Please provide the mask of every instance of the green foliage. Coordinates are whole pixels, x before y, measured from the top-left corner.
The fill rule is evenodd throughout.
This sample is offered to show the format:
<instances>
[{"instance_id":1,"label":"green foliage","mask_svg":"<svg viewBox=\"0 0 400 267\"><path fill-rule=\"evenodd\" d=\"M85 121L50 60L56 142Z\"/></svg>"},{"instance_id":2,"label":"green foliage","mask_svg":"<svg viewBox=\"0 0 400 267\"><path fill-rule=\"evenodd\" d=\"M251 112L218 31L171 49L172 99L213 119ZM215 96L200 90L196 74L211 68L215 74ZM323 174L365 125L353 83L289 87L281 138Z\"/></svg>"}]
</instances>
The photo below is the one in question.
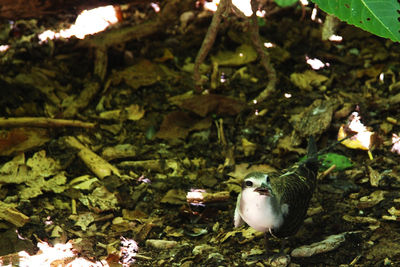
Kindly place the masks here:
<instances>
[{"instance_id":1,"label":"green foliage","mask_svg":"<svg viewBox=\"0 0 400 267\"><path fill-rule=\"evenodd\" d=\"M266 22L264 18L258 17L257 18L257 22L259 27L261 27L266 26Z\"/></svg>"},{"instance_id":2,"label":"green foliage","mask_svg":"<svg viewBox=\"0 0 400 267\"><path fill-rule=\"evenodd\" d=\"M299 1L297 0L275 0L275 2L278 6L283 7L291 6L292 5L297 2Z\"/></svg>"},{"instance_id":3,"label":"green foliage","mask_svg":"<svg viewBox=\"0 0 400 267\"><path fill-rule=\"evenodd\" d=\"M389 38L394 41L400 42L400 24L399 20L400 10L400 4L398 0L322 0L311 0L315 3L324 11L337 17L341 20L354 25L374 34L382 37Z\"/></svg>"},{"instance_id":4,"label":"green foliage","mask_svg":"<svg viewBox=\"0 0 400 267\"><path fill-rule=\"evenodd\" d=\"M333 165L336 165L335 171L341 171L346 169L352 166L352 164L350 160L346 157L342 155L334 153L327 153L318 157L321 162L321 169L323 170L327 169Z\"/></svg>"},{"instance_id":5,"label":"green foliage","mask_svg":"<svg viewBox=\"0 0 400 267\"><path fill-rule=\"evenodd\" d=\"M337 165L334 171L341 171L351 167L352 165L351 161L346 157L342 155L335 153L324 153L326 154L318 155L318 159L320 163L320 171L323 171L329 168L333 165ZM306 160L307 156L302 156L299 161L301 162L305 160Z\"/></svg>"}]
</instances>

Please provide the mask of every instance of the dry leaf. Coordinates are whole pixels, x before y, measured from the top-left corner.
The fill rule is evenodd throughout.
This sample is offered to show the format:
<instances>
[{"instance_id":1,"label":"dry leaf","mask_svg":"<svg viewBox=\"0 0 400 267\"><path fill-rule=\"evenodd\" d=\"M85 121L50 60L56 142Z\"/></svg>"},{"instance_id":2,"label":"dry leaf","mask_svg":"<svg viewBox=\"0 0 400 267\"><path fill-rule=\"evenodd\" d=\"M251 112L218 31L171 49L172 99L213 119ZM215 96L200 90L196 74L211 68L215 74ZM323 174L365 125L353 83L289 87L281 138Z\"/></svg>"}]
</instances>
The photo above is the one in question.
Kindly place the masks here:
<instances>
[{"instance_id":1,"label":"dry leaf","mask_svg":"<svg viewBox=\"0 0 400 267\"><path fill-rule=\"evenodd\" d=\"M134 104L133 104L126 108L125 109L125 110L128 114L128 120L130 120L134 121L139 120L144 116L145 112L143 108L138 105Z\"/></svg>"},{"instance_id":2,"label":"dry leaf","mask_svg":"<svg viewBox=\"0 0 400 267\"><path fill-rule=\"evenodd\" d=\"M160 69L158 65L151 62L147 60L142 60L136 64L129 67L122 71L114 73L112 76L112 82L114 85L118 84L123 81L132 88L137 89L142 86L148 86L153 84L161 80L165 73Z\"/></svg>"},{"instance_id":3,"label":"dry leaf","mask_svg":"<svg viewBox=\"0 0 400 267\"><path fill-rule=\"evenodd\" d=\"M211 94L207 95L199 95L188 98L181 102L176 104L180 107L193 112L198 115L204 117L211 113L214 113L218 115L235 115L239 113L245 106L245 104L235 99L226 96Z\"/></svg>"},{"instance_id":4,"label":"dry leaf","mask_svg":"<svg viewBox=\"0 0 400 267\"><path fill-rule=\"evenodd\" d=\"M242 138L242 148L245 156L249 156L254 155L255 152L257 147L257 144L253 143L249 141L245 138Z\"/></svg>"},{"instance_id":5,"label":"dry leaf","mask_svg":"<svg viewBox=\"0 0 400 267\"><path fill-rule=\"evenodd\" d=\"M312 70L308 70L303 73L292 73L290 76L290 80L291 82L302 90L308 91L312 91L313 86L314 87L318 87L324 82L328 80L328 77L319 74Z\"/></svg>"},{"instance_id":6,"label":"dry leaf","mask_svg":"<svg viewBox=\"0 0 400 267\"><path fill-rule=\"evenodd\" d=\"M171 139L184 138L188 135L190 131L208 129L211 125L211 118L206 118L201 120L193 118L187 113L182 111L173 111L165 116L163 121L158 132L157 131L156 137L163 139Z\"/></svg>"},{"instance_id":7,"label":"dry leaf","mask_svg":"<svg viewBox=\"0 0 400 267\"><path fill-rule=\"evenodd\" d=\"M332 118L333 112L338 105L338 103L335 99L329 100L323 100L317 99L308 107L304 109L303 113L292 115L290 121L297 134L301 137L315 136L320 134L327 130L330 125Z\"/></svg>"},{"instance_id":8,"label":"dry leaf","mask_svg":"<svg viewBox=\"0 0 400 267\"><path fill-rule=\"evenodd\" d=\"M172 189L168 191L161 200L161 203L166 203L170 204L179 205L186 203L186 193L184 190L178 189Z\"/></svg>"},{"instance_id":9,"label":"dry leaf","mask_svg":"<svg viewBox=\"0 0 400 267\"><path fill-rule=\"evenodd\" d=\"M273 151L274 154L279 154L283 151L284 152L295 152L299 154L305 154L307 149L295 147L292 144L292 138L289 136L285 136L284 138L280 138L278 142L277 146Z\"/></svg>"},{"instance_id":10,"label":"dry leaf","mask_svg":"<svg viewBox=\"0 0 400 267\"><path fill-rule=\"evenodd\" d=\"M0 156L8 156L19 152L23 152L36 147L40 146L44 144L50 140L47 129L39 128L14 128L10 130L4 130L0 132Z\"/></svg>"},{"instance_id":11,"label":"dry leaf","mask_svg":"<svg viewBox=\"0 0 400 267\"><path fill-rule=\"evenodd\" d=\"M233 52L231 51L221 50L217 54L217 55L211 57L212 62L217 64L220 66L238 66L246 64L251 62L257 59L257 53L253 47L253 46L246 44L244 44L240 46Z\"/></svg>"},{"instance_id":12,"label":"dry leaf","mask_svg":"<svg viewBox=\"0 0 400 267\"><path fill-rule=\"evenodd\" d=\"M358 114L358 112L353 112L349 117L347 125L342 125L339 130L338 135L338 141L350 135L354 135L349 138L343 141L342 140L342 144L349 148L354 149L369 150L372 145L372 138L371 138L374 134L374 132L370 131L367 127L362 124L360 120L362 118Z\"/></svg>"}]
</instances>

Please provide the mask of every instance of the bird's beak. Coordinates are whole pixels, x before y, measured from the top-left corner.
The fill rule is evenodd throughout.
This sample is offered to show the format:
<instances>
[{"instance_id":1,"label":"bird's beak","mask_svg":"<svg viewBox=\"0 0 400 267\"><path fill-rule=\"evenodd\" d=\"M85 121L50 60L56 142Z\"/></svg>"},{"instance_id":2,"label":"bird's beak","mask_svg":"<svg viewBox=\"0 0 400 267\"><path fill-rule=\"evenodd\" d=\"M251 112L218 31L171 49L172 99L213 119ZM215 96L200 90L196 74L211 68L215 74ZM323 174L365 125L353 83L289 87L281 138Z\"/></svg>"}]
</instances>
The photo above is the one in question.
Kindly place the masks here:
<instances>
[{"instance_id":1,"label":"bird's beak","mask_svg":"<svg viewBox=\"0 0 400 267\"><path fill-rule=\"evenodd\" d=\"M256 188L255 187L254 192L257 192L261 195L270 196L270 192L268 188L269 187L265 187L261 186L261 187Z\"/></svg>"}]
</instances>

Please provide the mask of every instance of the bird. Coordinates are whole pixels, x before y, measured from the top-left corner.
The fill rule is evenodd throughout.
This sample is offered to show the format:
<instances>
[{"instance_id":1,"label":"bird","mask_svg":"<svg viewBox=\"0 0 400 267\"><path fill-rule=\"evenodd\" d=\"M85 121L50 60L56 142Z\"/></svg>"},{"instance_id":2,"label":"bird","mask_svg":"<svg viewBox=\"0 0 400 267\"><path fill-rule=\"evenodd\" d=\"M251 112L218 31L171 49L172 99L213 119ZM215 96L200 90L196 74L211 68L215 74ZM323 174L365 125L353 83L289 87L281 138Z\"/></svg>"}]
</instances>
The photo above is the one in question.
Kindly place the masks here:
<instances>
[{"instance_id":1,"label":"bird","mask_svg":"<svg viewBox=\"0 0 400 267\"><path fill-rule=\"evenodd\" d=\"M234 216L234 226L239 227L245 223L256 230L261 232L268 233L275 237L284 238L295 235L303 223L314 191L316 186L316 181L319 165L317 147L314 138L310 136L307 149L307 158L294 164L290 167L281 171L271 172L253 172L248 174L244 179L242 185L242 191L238 196Z\"/></svg>"}]
</instances>

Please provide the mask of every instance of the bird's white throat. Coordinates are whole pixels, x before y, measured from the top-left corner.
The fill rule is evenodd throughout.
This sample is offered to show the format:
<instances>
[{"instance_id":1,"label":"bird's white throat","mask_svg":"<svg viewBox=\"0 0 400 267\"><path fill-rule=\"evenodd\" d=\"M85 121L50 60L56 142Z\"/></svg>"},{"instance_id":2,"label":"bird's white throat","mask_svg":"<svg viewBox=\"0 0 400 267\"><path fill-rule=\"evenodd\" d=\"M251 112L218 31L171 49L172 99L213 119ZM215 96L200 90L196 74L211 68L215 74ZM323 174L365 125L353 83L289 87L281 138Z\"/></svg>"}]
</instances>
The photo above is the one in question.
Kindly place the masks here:
<instances>
[{"instance_id":1,"label":"bird's white throat","mask_svg":"<svg viewBox=\"0 0 400 267\"><path fill-rule=\"evenodd\" d=\"M254 188L244 188L239 197L241 201L238 201L239 207L237 207L241 218L251 227L258 231L265 232L272 228L278 228L283 222L283 217L288 211L288 207L285 203L282 207L277 207L276 199L272 196L261 195L260 193L254 191Z\"/></svg>"}]
</instances>

